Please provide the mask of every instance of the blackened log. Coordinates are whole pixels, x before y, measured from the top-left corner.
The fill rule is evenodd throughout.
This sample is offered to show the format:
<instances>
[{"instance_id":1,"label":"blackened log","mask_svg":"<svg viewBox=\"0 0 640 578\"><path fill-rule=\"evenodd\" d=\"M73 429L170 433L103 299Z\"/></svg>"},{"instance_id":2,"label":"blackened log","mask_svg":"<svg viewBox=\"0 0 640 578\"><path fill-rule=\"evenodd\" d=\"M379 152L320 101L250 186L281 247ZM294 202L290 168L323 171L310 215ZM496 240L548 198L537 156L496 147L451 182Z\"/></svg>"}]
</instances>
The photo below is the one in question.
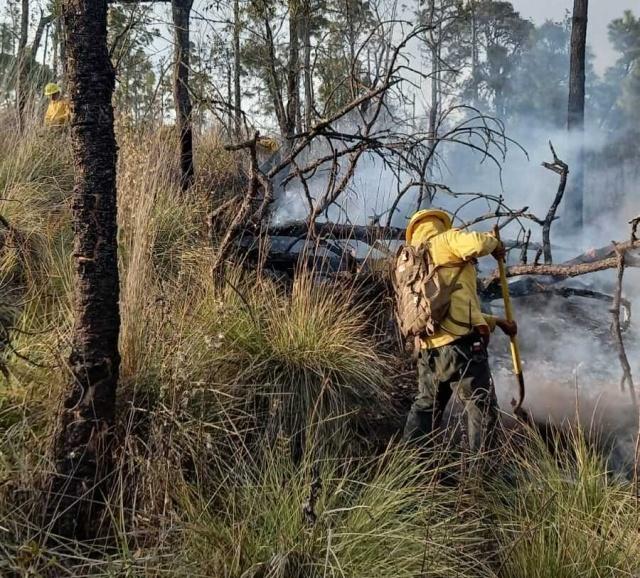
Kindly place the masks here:
<instances>
[{"instance_id":1,"label":"blackened log","mask_svg":"<svg viewBox=\"0 0 640 578\"><path fill-rule=\"evenodd\" d=\"M102 0L63 0L62 14L66 38L66 65L71 103L71 137L75 169L75 182L72 202L74 238L73 256L75 280L74 321L69 362L71 381L65 394L54 445L55 472L53 476L47 514L55 532L66 537L88 538L95 534L97 517L108 491L116 395L120 360L118 349L118 338L120 325L117 247L116 167L117 153L112 102L115 79L107 48L107 4Z\"/></svg>"},{"instance_id":2,"label":"blackened log","mask_svg":"<svg viewBox=\"0 0 640 578\"><path fill-rule=\"evenodd\" d=\"M404 240L405 232L405 228L373 226L339 224L327 222L325 223L315 223L313 232L320 237L330 237L335 239L361 241L369 244L373 244L378 240ZM270 236L279 236L301 238L305 238L310 232L309 224L305 221L288 222L286 225L270 226L267 232Z\"/></svg>"}]
</instances>

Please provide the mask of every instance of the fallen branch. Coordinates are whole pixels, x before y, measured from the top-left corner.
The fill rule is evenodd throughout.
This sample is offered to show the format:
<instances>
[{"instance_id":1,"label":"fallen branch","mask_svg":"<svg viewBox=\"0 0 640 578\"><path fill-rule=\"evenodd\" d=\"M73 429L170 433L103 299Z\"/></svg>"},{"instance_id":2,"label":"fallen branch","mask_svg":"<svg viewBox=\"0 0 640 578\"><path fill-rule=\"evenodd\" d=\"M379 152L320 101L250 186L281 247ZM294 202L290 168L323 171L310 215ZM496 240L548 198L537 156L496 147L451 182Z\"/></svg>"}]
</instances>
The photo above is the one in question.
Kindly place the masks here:
<instances>
[{"instance_id":1,"label":"fallen branch","mask_svg":"<svg viewBox=\"0 0 640 578\"><path fill-rule=\"evenodd\" d=\"M509 287L511 296L515 298L524 297L536 294L549 294L565 298L574 297L578 297L594 299L612 304L614 300L613 295L581 287L556 286L559 280L555 279L549 279L541 280L534 277L524 277L511 283ZM622 315L621 328L622 332L626 331L630 325L631 313L631 302L621 296L620 301L620 306ZM499 285L493 284L486 287L480 287L480 294L483 300L492 301L501 297L501 293Z\"/></svg>"},{"instance_id":2,"label":"fallen branch","mask_svg":"<svg viewBox=\"0 0 640 578\"><path fill-rule=\"evenodd\" d=\"M589 253L561 264L527 265L515 265L507 268L507 277L513 277L527 275L539 275L552 276L560 278L570 278L605 270L617 268L618 260L615 255L593 260L589 257ZM640 240L636 240L618 244L618 250L624 253L635 250L640 249ZM635 267L640 266L640 261L629 256L625 265ZM600 254L604 252L607 256L615 252L613 246L597 250L595 253ZM492 282L497 279L497 272L494 272L487 282ZM583 261L583 256L589 260Z\"/></svg>"}]
</instances>

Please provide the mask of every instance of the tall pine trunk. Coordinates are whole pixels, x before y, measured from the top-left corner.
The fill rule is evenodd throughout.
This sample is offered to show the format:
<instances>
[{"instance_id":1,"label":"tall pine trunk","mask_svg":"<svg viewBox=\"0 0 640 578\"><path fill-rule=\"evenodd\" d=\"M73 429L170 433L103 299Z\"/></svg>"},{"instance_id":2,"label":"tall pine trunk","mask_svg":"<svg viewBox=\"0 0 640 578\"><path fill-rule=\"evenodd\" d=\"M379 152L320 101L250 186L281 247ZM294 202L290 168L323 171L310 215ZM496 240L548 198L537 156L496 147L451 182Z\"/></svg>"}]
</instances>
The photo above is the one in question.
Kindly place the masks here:
<instances>
[{"instance_id":1,"label":"tall pine trunk","mask_svg":"<svg viewBox=\"0 0 640 578\"><path fill-rule=\"evenodd\" d=\"M194 177L193 142L192 113L192 105L189 90L190 44L190 16L193 0L172 0L172 13L174 30L175 58L173 91L176 114L176 124L179 137L179 145L181 180L181 187L184 192L192 185Z\"/></svg>"},{"instance_id":2,"label":"tall pine trunk","mask_svg":"<svg viewBox=\"0 0 640 578\"><path fill-rule=\"evenodd\" d=\"M573 175L566 202L567 220L575 230L581 230L583 223L584 201L584 130L585 108L585 63L588 9L588 0L574 0L571 41L569 92L568 111L568 129L571 137L576 147L572 169Z\"/></svg>"},{"instance_id":3,"label":"tall pine trunk","mask_svg":"<svg viewBox=\"0 0 640 578\"><path fill-rule=\"evenodd\" d=\"M305 130L309 130L313 123L313 108L314 104L313 87L313 79L311 67L311 19L312 13L311 0L303 0L302 29L301 33L303 44L303 61L304 83L304 110L305 120L304 124Z\"/></svg>"},{"instance_id":4,"label":"tall pine trunk","mask_svg":"<svg viewBox=\"0 0 640 578\"><path fill-rule=\"evenodd\" d=\"M471 59L472 101L472 106L477 108L479 105L479 66L478 31L475 0L471 0L470 4L471 14L471 47L472 55Z\"/></svg>"},{"instance_id":5,"label":"tall pine trunk","mask_svg":"<svg viewBox=\"0 0 640 578\"><path fill-rule=\"evenodd\" d=\"M289 42L287 72L287 86L286 127L285 138L287 139L286 148L288 149L292 143L292 138L296 132L296 121L299 116L299 108L300 104L299 91L300 66L299 61L300 16L300 0L289 0Z\"/></svg>"},{"instance_id":6,"label":"tall pine trunk","mask_svg":"<svg viewBox=\"0 0 640 578\"><path fill-rule=\"evenodd\" d=\"M18 42L17 63L16 90L16 94L18 117L18 125L21 132L24 128L24 112L26 107L28 90L28 53L27 49L29 22L29 0L21 0L21 13L20 34Z\"/></svg>"},{"instance_id":7,"label":"tall pine trunk","mask_svg":"<svg viewBox=\"0 0 640 578\"><path fill-rule=\"evenodd\" d=\"M239 0L234 0L234 11L233 42L233 56L234 60L233 71L234 95L234 110L235 128L236 136L240 138L242 127L242 106L241 83L241 63L240 40L240 32L241 28Z\"/></svg>"},{"instance_id":8,"label":"tall pine trunk","mask_svg":"<svg viewBox=\"0 0 640 578\"><path fill-rule=\"evenodd\" d=\"M75 275L74 322L69 363L71 382L66 393L56 435L54 452L56 472L53 478L49 512L57 532L66 536L91 537L96 529L96 518L108 490L116 396L120 359L118 349L118 338L120 325L117 244L116 169L117 152L112 101L115 79L107 48L107 3L103 0L63 0L62 10L66 39L66 66L72 110L71 138L75 168L75 183L72 202L74 238L73 256Z\"/></svg>"}]
</instances>

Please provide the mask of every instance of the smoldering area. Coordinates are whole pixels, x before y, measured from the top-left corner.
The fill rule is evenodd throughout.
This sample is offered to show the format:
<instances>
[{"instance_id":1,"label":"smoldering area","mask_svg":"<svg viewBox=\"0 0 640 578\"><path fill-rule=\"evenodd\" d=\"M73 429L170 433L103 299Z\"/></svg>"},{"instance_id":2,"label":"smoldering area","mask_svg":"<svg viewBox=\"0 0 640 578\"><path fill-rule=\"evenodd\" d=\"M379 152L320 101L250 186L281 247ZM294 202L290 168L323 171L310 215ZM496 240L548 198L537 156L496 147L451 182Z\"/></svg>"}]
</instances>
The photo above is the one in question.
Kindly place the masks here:
<instances>
[{"instance_id":1,"label":"smoldering area","mask_svg":"<svg viewBox=\"0 0 640 578\"><path fill-rule=\"evenodd\" d=\"M611 302L583 297L533 294L514 298L527 389L525 408L538 423L549 423L559 426L578 423L599 435L614 437L613 452L618 466L632 460L637 424L628 389L621 391L622 370L612 332ZM542 167L542 162L552 160L549 142L553 143L559 157L571 165L580 142L561 131L524 122L519 126L507 128L508 135L522 147L511 144L500 167L479 153L460 147L450 147L439 156L432 179L449 187L450 191L437 190L432 205L444 208L455 214L457 225L496 210L496 204L482 195L498 196L513 211L525 210L543 218L558 189L558 176ZM550 231L554 263L560 263L615 241L627 241L630 235L629 220L640 213L640 203L635 192L635 174L639 168L631 165L613 166L597 162L609 143L605 134L589 128L585 136L587 163L585 178L585 224L581 234L576 234L568 227L562 204ZM340 206L331 206L321 220L356 225L386 224L391 203L404 181L374 154L366 154L360 161ZM512 373L508 339L498 331L493 337L490 349L496 389L501 409L508 414L518 389ZM638 292L640 272L630 268L625 273L623 296L630 304L631 320L623 338L634 376L640 371L640 332L634 317L640 302ZM274 222L279 225L304 219L307 213L304 193L294 181L278 196ZM557 282L553 286L586 289L612 295L615 288L615 269ZM522 241L527 231L531 231L531 243L541 243L541 226L524 219L516 219L502 231L503 239ZM402 228L415 210L429 206L425 200L418 206L417 191L412 191L403 198L391 223ZM307 184L312 196L320 195L326 185L327 174L319 171ZM384 254L360 243L351 243L353 252L361 257L384 258ZM496 265L490 257L479 262L479 276L489 275ZM489 311L497 315L505 313L500 299L486 304ZM511 265L521 259L521 249L513 249L508 257ZM495 220L486 220L474 226L475 230L489 230ZM536 251L530 249L528 259L533 260Z\"/></svg>"}]
</instances>

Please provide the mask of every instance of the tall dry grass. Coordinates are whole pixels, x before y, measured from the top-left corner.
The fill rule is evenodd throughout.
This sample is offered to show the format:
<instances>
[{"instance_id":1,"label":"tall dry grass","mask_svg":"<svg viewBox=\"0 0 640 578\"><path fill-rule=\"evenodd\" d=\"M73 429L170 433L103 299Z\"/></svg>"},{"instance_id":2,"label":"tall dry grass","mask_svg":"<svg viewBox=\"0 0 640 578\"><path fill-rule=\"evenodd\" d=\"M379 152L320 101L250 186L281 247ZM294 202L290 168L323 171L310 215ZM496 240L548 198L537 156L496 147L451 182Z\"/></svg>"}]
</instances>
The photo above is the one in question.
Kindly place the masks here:
<instances>
[{"instance_id":1,"label":"tall dry grass","mask_svg":"<svg viewBox=\"0 0 640 578\"><path fill-rule=\"evenodd\" d=\"M508 485L499 481L486 497L489 509L496 520L496 536L502 550L498 573L503 577L564 578L579 576L588 578L637 576L639 569L640 540L638 534L639 506L634 485L611 472L604 458L589 443L579 427L550 449L537 437L531 436L522 448L514 465L514 478Z\"/></svg>"}]
</instances>

